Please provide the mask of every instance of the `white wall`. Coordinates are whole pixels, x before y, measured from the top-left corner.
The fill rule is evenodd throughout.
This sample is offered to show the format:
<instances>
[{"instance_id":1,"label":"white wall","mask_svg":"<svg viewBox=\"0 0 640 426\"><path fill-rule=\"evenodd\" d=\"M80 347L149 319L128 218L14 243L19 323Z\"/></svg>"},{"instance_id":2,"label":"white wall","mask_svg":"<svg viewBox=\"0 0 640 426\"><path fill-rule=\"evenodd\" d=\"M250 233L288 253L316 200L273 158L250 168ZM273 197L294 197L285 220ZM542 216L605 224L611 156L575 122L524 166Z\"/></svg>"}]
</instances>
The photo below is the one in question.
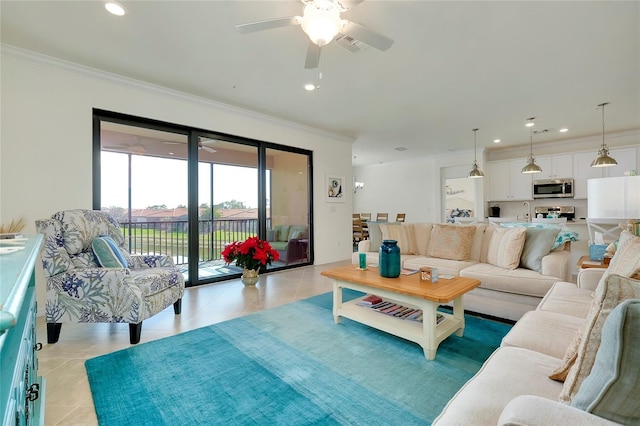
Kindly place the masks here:
<instances>
[{"instance_id":1,"label":"white wall","mask_svg":"<svg viewBox=\"0 0 640 426\"><path fill-rule=\"evenodd\" d=\"M312 129L154 86L118 77L2 45L2 70L1 89L2 99L0 145L0 223L7 223L12 219L24 216L27 224L24 234L35 234L35 220L64 209L92 207L92 109L97 108L216 131L313 150L314 186L315 264L321 264L351 258L351 229L352 193L348 192L344 203L324 203L322 184L325 173L337 173L351 179L351 141ZM43 276L36 267L39 305L44 306Z\"/></svg>"}]
</instances>

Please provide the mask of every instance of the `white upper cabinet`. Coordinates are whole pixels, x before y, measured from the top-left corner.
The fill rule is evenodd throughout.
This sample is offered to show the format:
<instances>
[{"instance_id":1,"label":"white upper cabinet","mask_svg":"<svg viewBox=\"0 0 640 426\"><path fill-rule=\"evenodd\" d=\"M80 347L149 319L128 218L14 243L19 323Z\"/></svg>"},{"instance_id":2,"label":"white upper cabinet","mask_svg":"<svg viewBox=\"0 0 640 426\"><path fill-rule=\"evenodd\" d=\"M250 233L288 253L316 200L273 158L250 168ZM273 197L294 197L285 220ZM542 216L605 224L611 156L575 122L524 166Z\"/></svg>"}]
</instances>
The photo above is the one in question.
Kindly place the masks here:
<instances>
[{"instance_id":1,"label":"white upper cabinet","mask_svg":"<svg viewBox=\"0 0 640 426\"><path fill-rule=\"evenodd\" d=\"M568 155L542 156L536 158L536 163L542 168L542 172L534 176L534 180L539 179L547 179L570 178L574 178L573 167L573 156L569 154Z\"/></svg>"},{"instance_id":2,"label":"white upper cabinet","mask_svg":"<svg viewBox=\"0 0 640 426\"><path fill-rule=\"evenodd\" d=\"M536 174L524 174L520 172L527 162L525 158L511 160L491 162L487 163L487 168L486 172L488 187L489 201L507 201L528 200L532 200L532 176Z\"/></svg>"},{"instance_id":3,"label":"white upper cabinet","mask_svg":"<svg viewBox=\"0 0 640 426\"><path fill-rule=\"evenodd\" d=\"M638 169L636 148L626 148L610 149L609 155L617 161L617 165L610 167L605 167L603 177L612 177L623 176L626 171Z\"/></svg>"}]
</instances>

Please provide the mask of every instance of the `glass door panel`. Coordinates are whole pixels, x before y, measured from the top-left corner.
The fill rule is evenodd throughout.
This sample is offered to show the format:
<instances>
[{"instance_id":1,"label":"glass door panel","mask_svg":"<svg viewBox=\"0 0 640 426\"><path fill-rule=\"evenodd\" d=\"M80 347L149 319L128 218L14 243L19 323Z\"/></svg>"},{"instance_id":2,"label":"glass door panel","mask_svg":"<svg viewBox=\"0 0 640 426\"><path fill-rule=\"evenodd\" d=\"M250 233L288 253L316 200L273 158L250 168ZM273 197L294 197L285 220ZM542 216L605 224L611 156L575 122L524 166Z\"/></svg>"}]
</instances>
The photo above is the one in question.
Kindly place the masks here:
<instances>
[{"instance_id":1,"label":"glass door panel","mask_svg":"<svg viewBox=\"0 0 640 426\"><path fill-rule=\"evenodd\" d=\"M267 239L280 255L280 261L272 263L271 268L303 263L310 261L310 250L312 246L310 239L310 205L309 182L310 159L309 155L269 148L266 152L267 185Z\"/></svg>"},{"instance_id":2,"label":"glass door panel","mask_svg":"<svg viewBox=\"0 0 640 426\"><path fill-rule=\"evenodd\" d=\"M100 191L101 210L108 212L119 221L131 254L153 254L170 256L187 277L188 249L187 218L187 202L188 196L186 148L187 135L104 121L102 121L100 133L100 160L101 168Z\"/></svg>"},{"instance_id":3,"label":"glass door panel","mask_svg":"<svg viewBox=\"0 0 640 426\"><path fill-rule=\"evenodd\" d=\"M198 235L199 243L198 280L214 280L241 273L241 269L232 264L226 265L221 253L226 245L235 241L243 241L248 237L258 235L258 150L255 146L239 144L208 137L200 136L198 140L198 182L199 230Z\"/></svg>"}]
</instances>

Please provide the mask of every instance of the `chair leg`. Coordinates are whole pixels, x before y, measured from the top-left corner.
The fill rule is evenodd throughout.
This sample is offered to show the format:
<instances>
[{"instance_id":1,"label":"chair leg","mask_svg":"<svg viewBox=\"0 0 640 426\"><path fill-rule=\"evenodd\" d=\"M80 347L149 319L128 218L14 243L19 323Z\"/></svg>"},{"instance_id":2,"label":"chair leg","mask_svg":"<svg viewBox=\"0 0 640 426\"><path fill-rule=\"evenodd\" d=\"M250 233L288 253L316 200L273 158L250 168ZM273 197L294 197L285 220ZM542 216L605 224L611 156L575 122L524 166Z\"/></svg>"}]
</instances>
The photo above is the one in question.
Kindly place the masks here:
<instances>
[{"instance_id":1,"label":"chair leg","mask_svg":"<svg viewBox=\"0 0 640 426\"><path fill-rule=\"evenodd\" d=\"M139 343L141 336L142 322L141 322L137 324L129 324L130 338L130 342L131 344L135 344Z\"/></svg>"},{"instance_id":2,"label":"chair leg","mask_svg":"<svg viewBox=\"0 0 640 426\"><path fill-rule=\"evenodd\" d=\"M174 312L176 315L181 314L182 299L180 298L173 304L174 308Z\"/></svg>"},{"instance_id":3,"label":"chair leg","mask_svg":"<svg viewBox=\"0 0 640 426\"><path fill-rule=\"evenodd\" d=\"M47 323L47 342L50 344L56 343L59 339L62 323Z\"/></svg>"}]
</instances>

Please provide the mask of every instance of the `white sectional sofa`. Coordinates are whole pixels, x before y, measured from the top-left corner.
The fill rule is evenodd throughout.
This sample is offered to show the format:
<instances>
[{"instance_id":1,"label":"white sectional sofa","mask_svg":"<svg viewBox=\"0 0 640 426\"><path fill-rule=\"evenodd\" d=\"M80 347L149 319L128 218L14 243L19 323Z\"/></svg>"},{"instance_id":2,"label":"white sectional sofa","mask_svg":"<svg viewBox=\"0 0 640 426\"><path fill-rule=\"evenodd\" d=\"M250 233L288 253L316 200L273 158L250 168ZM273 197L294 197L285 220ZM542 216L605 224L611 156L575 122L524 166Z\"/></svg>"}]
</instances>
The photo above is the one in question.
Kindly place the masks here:
<instances>
[{"instance_id":1,"label":"white sectional sofa","mask_svg":"<svg viewBox=\"0 0 640 426\"><path fill-rule=\"evenodd\" d=\"M577 284L566 282L556 282L535 309L525 314L505 337L500 347L488 359L478 373L461 388L435 420L434 425L440 426L457 425L581 425L640 424L640 320L640 238L624 232L608 270L588 269L579 272Z\"/></svg>"},{"instance_id":2,"label":"white sectional sofa","mask_svg":"<svg viewBox=\"0 0 640 426\"><path fill-rule=\"evenodd\" d=\"M382 239L395 239L403 250L401 256L402 268L417 269L423 266L438 268L439 274L449 274L475 278L481 281L481 285L464 296L464 302L466 310L516 321L526 312L534 309L556 281L571 281L570 241L563 244L555 250L549 251L555 239L552 229L527 228L508 232L520 234L520 251L505 239L496 238L508 230L493 225L479 224L470 225L427 223L405 223L401 224L369 222L369 239L358 242L358 253L353 253L352 262L357 265L359 253L367 253L367 264L378 263L378 252ZM504 265L500 258L515 254L516 264ZM522 261L527 255L527 263Z\"/></svg>"}]
</instances>

